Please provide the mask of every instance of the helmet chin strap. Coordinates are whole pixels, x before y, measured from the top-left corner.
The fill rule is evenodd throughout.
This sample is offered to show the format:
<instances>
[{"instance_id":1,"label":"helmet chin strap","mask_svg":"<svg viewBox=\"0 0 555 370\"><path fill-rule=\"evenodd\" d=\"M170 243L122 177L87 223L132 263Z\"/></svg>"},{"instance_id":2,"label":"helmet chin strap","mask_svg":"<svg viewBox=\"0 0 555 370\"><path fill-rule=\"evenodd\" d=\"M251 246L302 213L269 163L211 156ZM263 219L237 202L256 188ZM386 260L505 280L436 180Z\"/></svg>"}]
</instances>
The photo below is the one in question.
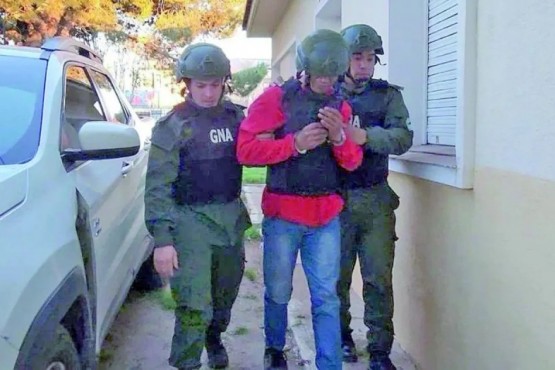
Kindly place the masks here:
<instances>
[{"instance_id":1,"label":"helmet chin strap","mask_svg":"<svg viewBox=\"0 0 555 370\"><path fill-rule=\"evenodd\" d=\"M354 76L351 74L350 67L346 73L346 77L347 77L354 83L354 87L355 89L359 89L365 87L368 82L370 81L371 77L367 78L355 79Z\"/></svg>"},{"instance_id":2,"label":"helmet chin strap","mask_svg":"<svg viewBox=\"0 0 555 370\"><path fill-rule=\"evenodd\" d=\"M233 90L230 84L231 77L232 76L228 75L224 77L222 81L222 92L218 101L218 104L222 103L223 100L226 93L226 89L231 95L233 92Z\"/></svg>"}]
</instances>

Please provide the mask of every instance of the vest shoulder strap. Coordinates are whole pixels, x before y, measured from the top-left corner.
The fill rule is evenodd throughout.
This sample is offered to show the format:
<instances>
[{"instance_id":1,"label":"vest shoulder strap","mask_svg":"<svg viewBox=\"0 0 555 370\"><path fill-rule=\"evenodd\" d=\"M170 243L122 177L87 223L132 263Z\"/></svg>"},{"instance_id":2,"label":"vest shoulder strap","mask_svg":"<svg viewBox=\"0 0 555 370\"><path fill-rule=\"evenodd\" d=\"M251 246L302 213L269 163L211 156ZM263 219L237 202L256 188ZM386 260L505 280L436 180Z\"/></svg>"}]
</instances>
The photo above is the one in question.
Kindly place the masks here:
<instances>
[{"instance_id":1,"label":"vest shoulder strap","mask_svg":"<svg viewBox=\"0 0 555 370\"><path fill-rule=\"evenodd\" d=\"M151 140L153 144L167 151L170 151L179 143L181 135L185 122L183 118L185 113L184 111L185 107L181 104L173 108L170 112L157 121L151 135Z\"/></svg>"},{"instance_id":2,"label":"vest shoulder strap","mask_svg":"<svg viewBox=\"0 0 555 370\"><path fill-rule=\"evenodd\" d=\"M245 114L244 111L246 108L245 106L231 102L227 100L223 102L224 110L235 115L237 119L242 120Z\"/></svg>"},{"instance_id":3,"label":"vest shoulder strap","mask_svg":"<svg viewBox=\"0 0 555 370\"><path fill-rule=\"evenodd\" d=\"M398 91L402 91L404 89L403 87L399 85L393 84L385 80L379 79L372 79L370 84L372 88L377 89L386 89L390 87Z\"/></svg>"}]
</instances>

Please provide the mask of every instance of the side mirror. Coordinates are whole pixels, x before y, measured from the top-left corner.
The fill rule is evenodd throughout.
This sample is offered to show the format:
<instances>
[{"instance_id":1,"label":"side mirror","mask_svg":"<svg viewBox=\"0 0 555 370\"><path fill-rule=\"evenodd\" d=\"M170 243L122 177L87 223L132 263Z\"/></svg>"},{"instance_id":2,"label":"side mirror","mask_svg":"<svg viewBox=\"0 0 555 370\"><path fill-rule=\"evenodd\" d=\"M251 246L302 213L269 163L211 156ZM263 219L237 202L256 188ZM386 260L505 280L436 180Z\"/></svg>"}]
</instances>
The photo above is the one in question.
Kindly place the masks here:
<instances>
[{"instance_id":1,"label":"side mirror","mask_svg":"<svg viewBox=\"0 0 555 370\"><path fill-rule=\"evenodd\" d=\"M89 121L82 125L78 132L78 136L81 149L67 149L62 153L62 157L66 160L71 161L94 160L128 157L137 154L140 148L140 139L138 133L134 128L129 126L102 121Z\"/></svg>"}]
</instances>

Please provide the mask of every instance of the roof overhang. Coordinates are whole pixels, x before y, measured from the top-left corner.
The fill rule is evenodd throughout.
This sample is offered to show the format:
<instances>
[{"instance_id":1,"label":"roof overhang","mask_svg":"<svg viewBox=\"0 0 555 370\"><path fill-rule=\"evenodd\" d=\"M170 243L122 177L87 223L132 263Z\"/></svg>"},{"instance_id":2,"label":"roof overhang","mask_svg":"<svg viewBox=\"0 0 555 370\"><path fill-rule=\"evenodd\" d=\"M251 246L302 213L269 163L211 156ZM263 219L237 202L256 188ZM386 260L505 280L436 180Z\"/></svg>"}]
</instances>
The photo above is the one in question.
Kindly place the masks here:
<instances>
[{"instance_id":1,"label":"roof overhang","mask_svg":"<svg viewBox=\"0 0 555 370\"><path fill-rule=\"evenodd\" d=\"M292 0L247 0L243 20L243 29L247 31L247 37L271 37L273 34L277 26L283 17L291 1Z\"/></svg>"}]
</instances>

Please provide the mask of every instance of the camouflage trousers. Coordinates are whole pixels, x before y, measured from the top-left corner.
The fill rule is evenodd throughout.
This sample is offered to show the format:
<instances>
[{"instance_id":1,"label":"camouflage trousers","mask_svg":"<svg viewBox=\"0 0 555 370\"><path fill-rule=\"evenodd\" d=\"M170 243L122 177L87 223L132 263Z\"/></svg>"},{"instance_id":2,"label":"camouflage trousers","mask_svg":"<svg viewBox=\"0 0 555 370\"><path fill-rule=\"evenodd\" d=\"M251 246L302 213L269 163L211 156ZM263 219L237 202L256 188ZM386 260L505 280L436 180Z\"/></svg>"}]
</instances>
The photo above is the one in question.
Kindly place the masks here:
<instances>
[{"instance_id":1,"label":"camouflage trousers","mask_svg":"<svg viewBox=\"0 0 555 370\"><path fill-rule=\"evenodd\" d=\"M171 281L172 295L177 304L175 311L175 324L169 364L180 369L196 369L201 367L201 355L206 342L207 335L218 335L226 330L230 321L232 307L237 297L244 270L245 256L243 233L248 225L238 226L234 237L230 238L226 236L225 227L220 227L208 219L192 212L184 212L175 237L179 263L179 267Z\"/></svg>"},{"instance_id":2,"label":"camouflage trousers","mask_svg":"<svg viewBox=\"0 0 555 370\"><path fill-rule=\"evenodd\" d=\"M350 326L351 321L349 293L355 264L358 256L363 283L364 315L364 322L367 328L368 353L389 353L392 345L394 332L392 319L393 315L393 304L392 271L394 259L394 247L396 238L395 229L395 216L394 211L399 205L399 199L387 183L381 183L370 188L349 190L343 194L346 202L345 208L340 217L342 232L341 270L338 285L338 293L340 300L341 331L343 336L351 335L352 330Z\"/></svg>"}]
</instances>

